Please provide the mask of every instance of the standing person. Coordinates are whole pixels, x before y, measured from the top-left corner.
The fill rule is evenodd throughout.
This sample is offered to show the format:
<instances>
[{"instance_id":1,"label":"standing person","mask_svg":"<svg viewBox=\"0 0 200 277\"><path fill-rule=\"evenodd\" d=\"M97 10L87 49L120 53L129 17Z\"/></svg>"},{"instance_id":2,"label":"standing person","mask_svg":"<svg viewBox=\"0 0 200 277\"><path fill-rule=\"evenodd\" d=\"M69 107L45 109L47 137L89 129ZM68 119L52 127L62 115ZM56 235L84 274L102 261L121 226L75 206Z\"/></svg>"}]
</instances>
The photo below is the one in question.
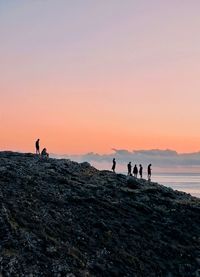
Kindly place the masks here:
<instances>
[{"instance_id":1,"label":"standing person","mask_svg":"<svg viewBox=\"0 0 200 277\"><path fill-rule=\"evenodd\" d=\"M149 164L147 170L148 176L148 180L151 181L151 170L152 172L151 167L153 165Z\"/></svg>"},{"instance_id":2,"label":"standing person","mask_svg":"<svg viewBox=\"0 0 200 277\"><path fill-rule=\"evenodd\" d=\"M113 163L112 168L113 172L115 172L116 165L116 161L114 157L113 159Z\"/></svg>"},{"instance_id":3,"label":"standing person","mask_svg":"<svg viewBox=\"0 0 200 277\"><path fill-rule=\"evenodd\" d=\"M136 163L133 170L134 177L137 178L138 170Z\"/></svg>"},{"instance_id":4,"label":"standing person","mask_svg":"<svg viewBox=\"0 0 200 277\"><path fill-rule=\"evenodd\" d=\"M143 172L143 168L141 164L139 166L139 173L141 180L142 178Z\"/></svg>"},{"instance_id":5,"label":"standing person","mask_svg":"<svg viewBox=\"0 0 200 277\"><path fill-rule=\"evenodd\" d=\"M38 140L35 142L36 151L37 152L35 153L40 155L40 144L39 146L40 139L36 139Z\"/></svg>"},{"instance_id":6,"label":"standing person","mask_svg":"<svg viewBox=\"0 0 200 277\"><path fill-rule=\"evenodd\" d=\"M132 170L132 166L130 161L127 165L128 171L128 175L132 176L131 172Z\"/></svg>"}]
</instances>

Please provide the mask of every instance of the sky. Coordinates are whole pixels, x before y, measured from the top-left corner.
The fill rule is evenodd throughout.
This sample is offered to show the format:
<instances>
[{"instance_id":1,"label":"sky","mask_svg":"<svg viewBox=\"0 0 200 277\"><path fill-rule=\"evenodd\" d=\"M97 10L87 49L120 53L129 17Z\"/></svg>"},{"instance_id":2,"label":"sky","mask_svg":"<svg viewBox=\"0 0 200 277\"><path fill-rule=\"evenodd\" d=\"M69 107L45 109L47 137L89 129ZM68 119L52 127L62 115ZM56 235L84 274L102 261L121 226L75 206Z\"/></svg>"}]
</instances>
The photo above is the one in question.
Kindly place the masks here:
<instances>
[{"instance_id":1,"label":"sky","mask_svg":"<svg viewBox=\"0 0 200 277\"><path fill-rule=\"evenodd\" d=\"M0 0L0 124L1 128L0 141L0 150L34 151L34 143L37 138L41 138L41 146L47 148L52 153L77 155L92 152L102 154L112 153L113 149L141 150L156 149L171 149L181 153L199 152L200 148L200 38L199 34L200 24L199 12L200 8L200 0L128 0L124 1L118 0L33 0Z\"/></svg>"}]
</instances>

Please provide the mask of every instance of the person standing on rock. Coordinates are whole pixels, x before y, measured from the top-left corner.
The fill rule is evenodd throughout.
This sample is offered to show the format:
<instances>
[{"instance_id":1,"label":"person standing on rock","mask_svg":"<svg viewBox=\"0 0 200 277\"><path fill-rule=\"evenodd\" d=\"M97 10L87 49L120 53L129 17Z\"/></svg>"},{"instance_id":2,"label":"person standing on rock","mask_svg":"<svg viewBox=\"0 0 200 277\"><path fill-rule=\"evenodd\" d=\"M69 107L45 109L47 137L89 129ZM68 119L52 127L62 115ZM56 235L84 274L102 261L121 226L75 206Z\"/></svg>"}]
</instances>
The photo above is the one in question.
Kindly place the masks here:
<instances>
[{"instance_id":1,"label":"person standing on rock","mask_svg":"<svg viewBox=\"0 0 200 277\"><path fill-rule=\"evenodd\" d=\"M149 164L147 170L148 177L148 181L151 181L151 170L152 172L151 167L153 165Z\"/></svg>"},{"instance_id":2,"label":"person standing on rock","mask_svg":"<svg viewBox=\"0 0 200 277\"><path fill-rule=\"evenodd\" d=\"M139 166L139 174L141 179L142 179L143 173L143 168L141 164Z\"/></svg>"},{"instance_id":3,"label":"person standing on rock","mask_svg":"<svg viewBox=\"0 0 200 277\"><path fill-rule=\"evenodd\" d=\"M114 157L113 159L113 163L112 168L113 172L115 172L116 165L116 161Z\"/></svg>"},{"instance_id":4,"label":"person standing on rock","mask_svg":"<svg viewBox=\"0 0 200 277\"><path fill-rule=\"evenodd\" d=\"M40 155L40 144L39 146L40 139L37 139L36 143L35 141L36 153L36 154Z\"/></svg>"},{"instance_id":5,"label":"person standing on rock","mask_svg":"<svg viewBox=\"0 0 200 277\"><path fill-rule=\"evenodd\" d=\"M128 171L128 175L132 176L132 172L131 174L132 170L132 166L130 161L127 165Z\"/></svg>"},{"instance_id":6,"label":"person standing on rock","mask_svg":"<svg viewBox=\"0 0 200 277\"><path fill-rule=\"evenodd\" d=\"M134 177L137 178L138 173L138 169L136 163L133 170Z\"/></svg>"}]
</instances>

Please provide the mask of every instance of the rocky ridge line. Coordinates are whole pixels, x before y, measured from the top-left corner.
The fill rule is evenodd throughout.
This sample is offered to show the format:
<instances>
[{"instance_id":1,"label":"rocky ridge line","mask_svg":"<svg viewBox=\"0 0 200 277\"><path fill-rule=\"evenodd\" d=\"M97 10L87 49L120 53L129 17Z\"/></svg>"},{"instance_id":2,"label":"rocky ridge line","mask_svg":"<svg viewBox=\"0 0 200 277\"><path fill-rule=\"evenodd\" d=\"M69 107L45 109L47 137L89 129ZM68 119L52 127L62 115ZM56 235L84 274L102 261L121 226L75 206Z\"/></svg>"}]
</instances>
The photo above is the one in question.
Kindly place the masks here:
<instances>
[{"instance_id":1,"label":"rocky ridge line","mask_svg":"<svg viewBox=\"0 0 200 277\"><path fill-rule=\"evenodd\" d=\"M100 171L92 167L87 163L78 164L69 160L41 159L37 155L9 152L0 152L0 276L33 276L66 276L70 277L77 276L84 277L88 276L167 277L200 277L200 200L185 193L176 191L158 184L132 178L128 180L126 176L108 171Z\"/></svg>"}]
</instances>

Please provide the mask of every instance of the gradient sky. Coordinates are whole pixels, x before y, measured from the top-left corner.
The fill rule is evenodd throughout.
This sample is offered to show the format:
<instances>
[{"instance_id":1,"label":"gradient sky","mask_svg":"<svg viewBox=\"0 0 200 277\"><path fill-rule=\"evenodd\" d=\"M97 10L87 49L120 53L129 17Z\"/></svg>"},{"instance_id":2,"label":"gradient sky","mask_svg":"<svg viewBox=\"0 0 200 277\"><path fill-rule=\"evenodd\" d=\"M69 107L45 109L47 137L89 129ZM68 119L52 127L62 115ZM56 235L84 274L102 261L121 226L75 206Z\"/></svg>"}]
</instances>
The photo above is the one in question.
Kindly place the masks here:
<instances>
[{"instance_id":1,"label":"gradient sky","mask_svg":"<svg viewBox=\"0 0 200 277\"><path fill-rule=\"evenodd\" d=\"M200 151L200 15L200 0L95 0L0 0L0 124L1 128L0 141L1 149L28 151L34 151L34 142L39 136L41 143L52 153L83 153L92 151L102 153L110 153L112 148L121 149L173 149L180 152Z\"/></svg>"}]
</instances>

